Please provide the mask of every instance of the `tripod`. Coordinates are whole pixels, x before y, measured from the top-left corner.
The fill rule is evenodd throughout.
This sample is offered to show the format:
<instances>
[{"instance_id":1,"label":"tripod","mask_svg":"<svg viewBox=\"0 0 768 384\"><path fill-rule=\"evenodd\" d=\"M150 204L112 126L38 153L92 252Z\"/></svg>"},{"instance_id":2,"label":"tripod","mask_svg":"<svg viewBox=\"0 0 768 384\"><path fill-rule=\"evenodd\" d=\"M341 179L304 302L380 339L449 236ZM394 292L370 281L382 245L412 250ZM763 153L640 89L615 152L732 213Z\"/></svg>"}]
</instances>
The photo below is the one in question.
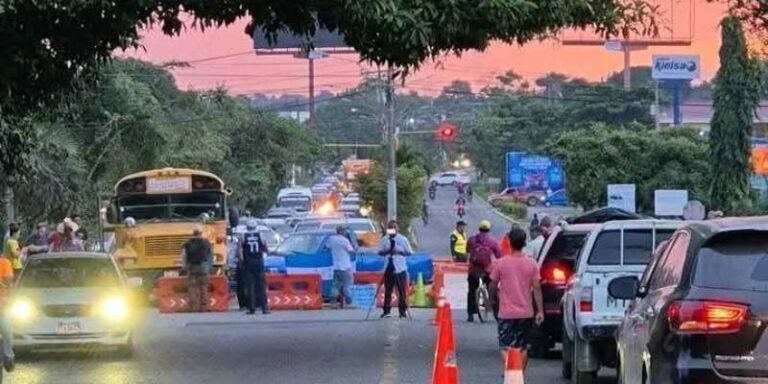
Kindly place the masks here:
<instances>
[{"instance_id":1,"label":"tripod","mask_svg":"<svg viewBox=\"0 0 768 384\"><path fill-rule=\"evenodd\" d=\"M393 263L394 250L395 246L393 237L390 237L391 247L387 263L385 266L384 272L375 292L372 304L370 306L366 316L365 321L368 321L371 313L376 306L376 302L381 289L385 282L387 271L387 267L389 263ZM413 319L407 303L407 292L403 286L399 278L395 275L395 288L397 288L398 297L406 302L405 311L406 309L406 314L409 320ZM386 303L387 300L392 298L385 295L384 300L385 300L384 305L392 303Z\"/></svg>"}]
</instances>

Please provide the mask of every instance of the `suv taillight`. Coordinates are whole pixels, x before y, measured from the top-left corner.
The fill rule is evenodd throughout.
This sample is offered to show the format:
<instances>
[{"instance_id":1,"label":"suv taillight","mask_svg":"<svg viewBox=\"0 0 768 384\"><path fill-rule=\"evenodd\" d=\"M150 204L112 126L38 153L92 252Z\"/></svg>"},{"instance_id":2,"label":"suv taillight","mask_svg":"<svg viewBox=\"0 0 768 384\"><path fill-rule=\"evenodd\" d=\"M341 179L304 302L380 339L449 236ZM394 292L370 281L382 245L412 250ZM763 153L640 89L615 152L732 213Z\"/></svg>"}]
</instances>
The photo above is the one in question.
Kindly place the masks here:
<instances>
[{"instance_id":1,"label":"suv taillight","mask_svg":"<svg viewBox=\"0 0 768 384\"><path fill-rule=\"evenodd\" d=\"M545 268L542 271L542 284L566 285L571 274L570 270L563 266L556 264L545 266Z\"/></svg>"},{"instance_id":2,"label":"suv taillight","mask_svg":"<svg viewBox=\"0 0 768 384\"><path fill-rule=\"evenodd\" d=\"M675 301L667 308L667 318L672 331L679 334L720 334L735 333L740 331L747 318L749 310L748 306L742 304L714 301Z\"/></svg>"},{"instance_id":3,"label":"suv taillight","mask_svg":"<svg viewBox=\"0 0 768 384\"><path fill-rule=\"evenodd\" d=\"M579 303L580 312L593 312L593 289L590 285L590 287L583 287L580 292Z\"/></svg>"}]
</instances>

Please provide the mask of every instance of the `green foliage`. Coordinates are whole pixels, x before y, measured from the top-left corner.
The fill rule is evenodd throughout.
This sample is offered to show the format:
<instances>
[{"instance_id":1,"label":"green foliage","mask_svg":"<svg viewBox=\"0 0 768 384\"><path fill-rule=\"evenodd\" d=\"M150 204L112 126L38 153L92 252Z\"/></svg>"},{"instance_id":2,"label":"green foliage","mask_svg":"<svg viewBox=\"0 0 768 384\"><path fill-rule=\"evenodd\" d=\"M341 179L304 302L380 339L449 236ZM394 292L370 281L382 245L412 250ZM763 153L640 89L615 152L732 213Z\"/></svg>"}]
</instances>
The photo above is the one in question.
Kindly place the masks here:
<instances>
[{"instance_id":1,"label":"green foliage","mask_svg":"<svg viewBox=\"0 0 768 384\"><path fill-rule=\"evenodd\" d=\"M728 16L721 21L722 35L722 44L720 50L720 58L721 66L715 78L714 105L714 113L711 124L710 138L712 175L710 188L713 208L732 214L750 209L750 178L751 169L749 159L750 155L753 117L759 100L759 72L756 62L748 56L746 39L740 22L735 16Z\"/></svg>"},{"instance_id":2,"label":"green foliage","mask_svg":"<svg viewBox=\"0 0 768 384\"><path fill-rule=\"evenodd\" d=\"M157 67L134 60L119 60L79 79L77 92L65 99L49 113L32 117L31 131L37 133L36 147L29 153L27 164L15 188L22 219L28 223L46 219L56 220L75 211L95 219L97 196L111 193L115 181L129 173L166 166L201 168L219 174L234 192L229 202L259 212L268 208L278 188L285 184L290 164L310 165L319 151L319 145L314 135L293 121L258 112L250 107L247 100L233 98L220 91L206 92L184 92L177 89L169 73Z\"/></svg>"},{"instance_id":3,"label":"green foliage","mask_svg":"<svg viewBox=\"0 0 768 384\"><path fill-rule=\"evenodd\" d=\"M519 220L523 220L527 218L528 210L527 205L517 202L506 202L499 205L498 208L500 212L514 219Z\"/></svg>"},{"instance_id":4,"label":"green foliage","mask_svg":"<svg viewBox=\"0 0 768 384\"><path fill-rule=\"evenodd\" d=\"M587 209L606 205L606 186L610 184L635 183L637 188L637 204L640 212L653 212L653 191L657 189L688 189L690 199L707 200L707 190L710 173L709 169L707 144L694 130L682 129L658 132L636 125L624 130L615 130L603 124L590 129L564 133L544 147L544 151L561 161L567 175L566 187L570 201Z\"/></svg>"},{"instance_id":5,"label":"green foliage","mask_svg":"<svg viewBox=\"0 0 768 384\"><path fill-rule=\"evenodd\" d=\"M398 163L396 176L397 184L397 197L398 219L401 228L407 232L411 219L419 217L421 213L421 206L425 192L426 173L424 169L424 165L419 159L418 154L414 154L408 147L400 147L398 151ZM372 207L372 218L381 223L385 223L387 219L387 183L386 160L379 157L374 163L373 170L369 175L359 175L356 181L356 188L360 194L363 203Z\"/></svg>"}]
</instances>

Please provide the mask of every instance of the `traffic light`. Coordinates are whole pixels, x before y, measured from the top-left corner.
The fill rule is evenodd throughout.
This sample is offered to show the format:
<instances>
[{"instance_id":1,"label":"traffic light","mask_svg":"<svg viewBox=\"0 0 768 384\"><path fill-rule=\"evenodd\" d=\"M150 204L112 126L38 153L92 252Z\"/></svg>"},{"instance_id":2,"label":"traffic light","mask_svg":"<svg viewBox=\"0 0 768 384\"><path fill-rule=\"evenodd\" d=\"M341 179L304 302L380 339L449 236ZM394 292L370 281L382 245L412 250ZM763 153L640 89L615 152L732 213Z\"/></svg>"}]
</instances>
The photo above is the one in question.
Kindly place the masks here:
<instances>
[{"instance_id":1,"label":"traffic light","mask_svg":"<svg viewBox=\"0 0 768 384\"><path fill-rule=\"evenodd\" d=\"M444 142L450 142L455 140L458 130L456 126L450 123L441 123L437 128L437 139Z\"/></svg>"}]
</instances>

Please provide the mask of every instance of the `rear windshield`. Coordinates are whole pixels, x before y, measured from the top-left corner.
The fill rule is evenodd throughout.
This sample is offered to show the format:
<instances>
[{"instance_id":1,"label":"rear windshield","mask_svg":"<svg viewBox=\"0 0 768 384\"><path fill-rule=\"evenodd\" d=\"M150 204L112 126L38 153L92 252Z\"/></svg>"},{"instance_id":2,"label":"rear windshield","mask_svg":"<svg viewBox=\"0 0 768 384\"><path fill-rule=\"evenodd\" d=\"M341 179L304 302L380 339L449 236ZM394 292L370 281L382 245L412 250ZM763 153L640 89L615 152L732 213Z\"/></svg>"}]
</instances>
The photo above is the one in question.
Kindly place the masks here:
<instances>
[{"instance_id":1,"label":"rear windshield","mask_svg":"<svg viewBox=\"0 0 768 384\"><path fill-rule=\"evenodd\" d=\"M693 284L700 287L723 289L759 291L768 291L768 233L762 232L752 232L748 235L730 236L700 249L696 265Z\"/></svg>"},{"instance_id":2,"label":"rear windshield","mask_svg":"<svg viewBox=\"0 0 768 384\"><path fill-rule=\"evenodd\" d=\"M75 257L71 258L30 259L24 269L18 285L24 288L67 288L90 287L116 287L120 285L121 281L116 268L110 260L105 258L80 258Z\"/></svg>"},{"instance_id":3,"label":"rear windshield","mask_svg":"<svg viewBox=\"0 0 768 384\"><path fill-rule=\"evenodd\" d=\"M655 234L655 244L654 241L653 229L648 229L628 229L623 231L624 236L623 243L624 264L631 265L639 265L648 264L652 253L658 244L667 239L673 234L674 230L670 229L656 229ZM621 265L621 230L607 230L600 233L597 238L588 260L589 264L594 265Z\"/></svg>"},{"instance_id":4,"label":"rear windshield","mask_svg":"<svg viewBox=\"0 0 768 384\"><path fill-rule=\"evenodd\" d=\"M587 235L586 233L566 233L560 232L555 238L544 259L546 262L564 260L575 261Z\"/></svg>"}]
</instances>

